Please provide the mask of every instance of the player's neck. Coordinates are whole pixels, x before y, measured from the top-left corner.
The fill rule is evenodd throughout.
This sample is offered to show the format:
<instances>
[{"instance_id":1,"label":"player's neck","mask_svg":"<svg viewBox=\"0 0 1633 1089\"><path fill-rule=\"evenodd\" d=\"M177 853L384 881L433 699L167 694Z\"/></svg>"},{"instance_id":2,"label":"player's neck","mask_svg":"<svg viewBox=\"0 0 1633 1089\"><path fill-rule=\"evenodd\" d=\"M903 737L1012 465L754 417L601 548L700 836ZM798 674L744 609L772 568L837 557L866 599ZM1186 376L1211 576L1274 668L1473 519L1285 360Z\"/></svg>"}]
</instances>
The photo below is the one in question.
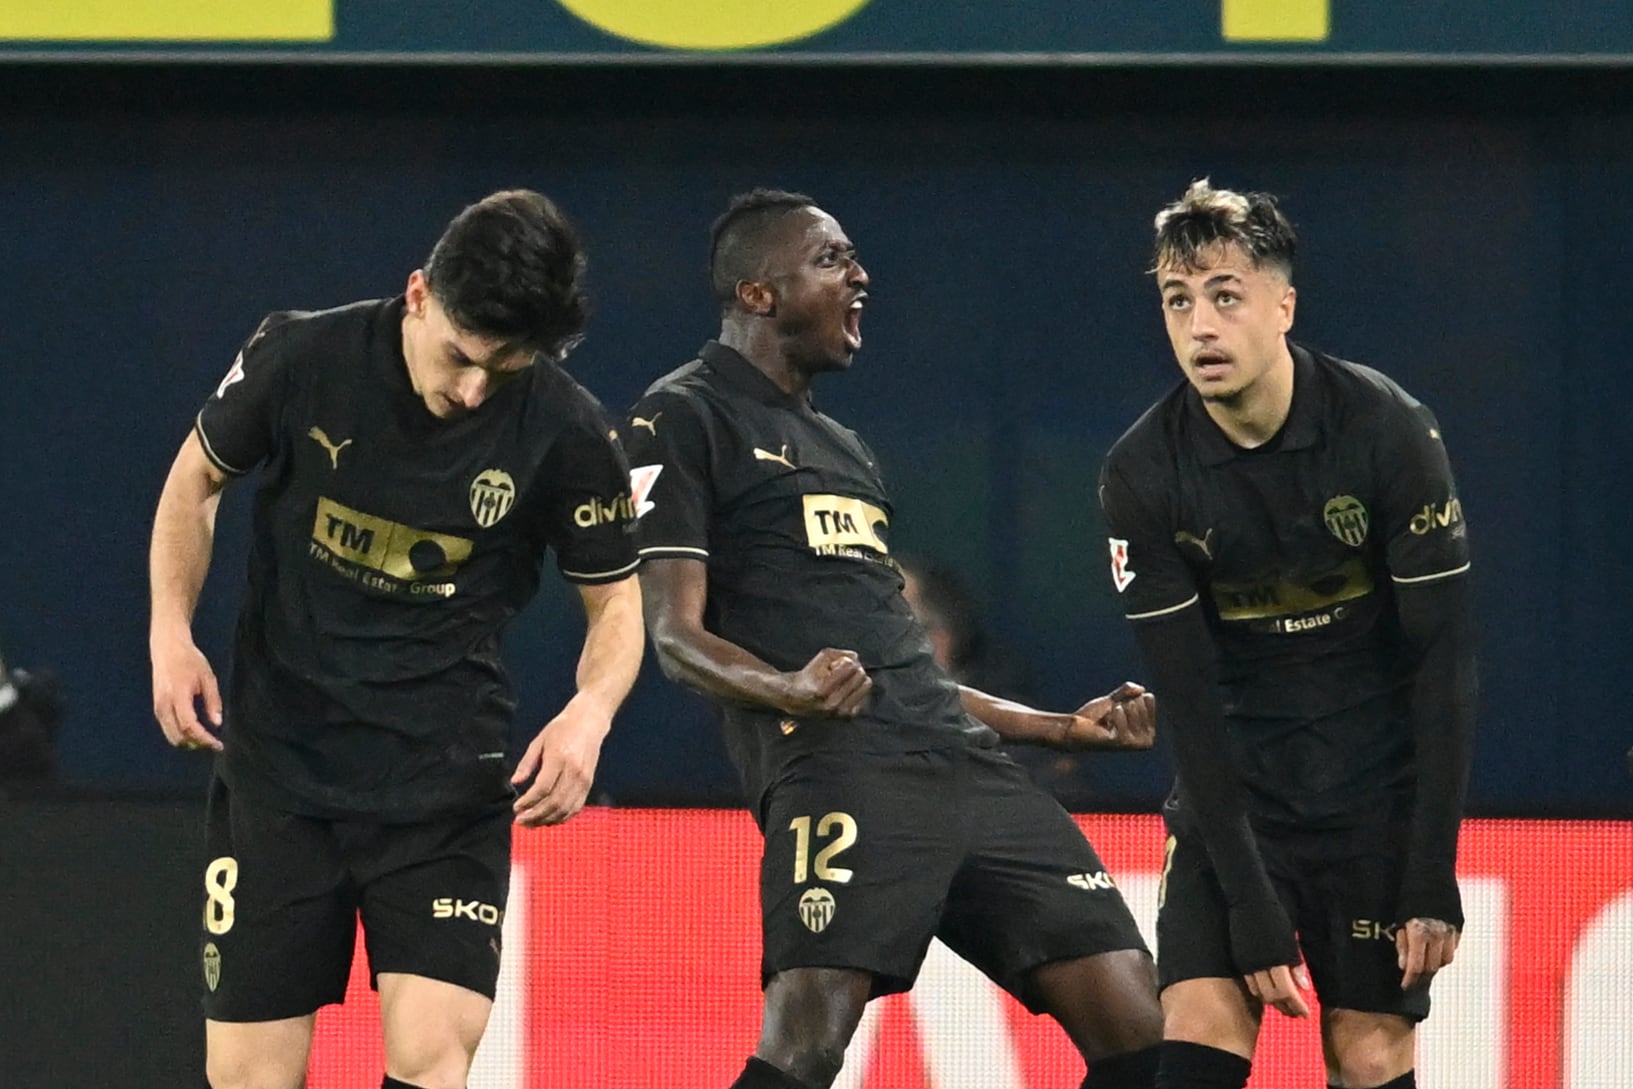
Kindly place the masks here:
<instances>
[{"instance_id":1,"label":"player's neck","mask_svg":"<svg viewBox=\"0 0 1633 1089\"><path fill-rule=\"evenodd\" d=\"M1290 415L1294 389L1294 362L1284 339L1279 354L1266 371L1236 395L1230 398L1204 401L1205 410L1233 444L1244 449L1254 449L1269 441L1280 431Z\"/></svg>"},{"instance_id":2,"label":"player's neck","mask_svg":"<svg viewBox=\"0 0 1633 1089\"><path fill-rule=\"evenodd\" d=\"M400 350L405 374L412 392L426 410L426 417L433 419L439 419L427 404L418 363L418 343L410 333L406 316L401 327Z\"/></svg>"},{"instance_id":3,"label":"player's neck","mask_svg":"<svg viewBox=\"0 0 1633 1089\"><path fill-rule=\"evenodd\" d=\"M733 321L728 318L723 324L718 339L721 344L736 351L787 395L801 398L810 390L811 374L796 366L783 349L774 329L763 322L746 323Z\"/></svg>"},{"instance_id":4,"label":"player's neck","mask_svg":"<svg viewBox=\"0 0 1633 1089\"><path fill-rule=\"evenodd\" d=\"M420 383L415 359L417 347L409 331L407 313L400 324L400 350L405 372L414 393L421 396Z\"/></svg>"}]
</instances>

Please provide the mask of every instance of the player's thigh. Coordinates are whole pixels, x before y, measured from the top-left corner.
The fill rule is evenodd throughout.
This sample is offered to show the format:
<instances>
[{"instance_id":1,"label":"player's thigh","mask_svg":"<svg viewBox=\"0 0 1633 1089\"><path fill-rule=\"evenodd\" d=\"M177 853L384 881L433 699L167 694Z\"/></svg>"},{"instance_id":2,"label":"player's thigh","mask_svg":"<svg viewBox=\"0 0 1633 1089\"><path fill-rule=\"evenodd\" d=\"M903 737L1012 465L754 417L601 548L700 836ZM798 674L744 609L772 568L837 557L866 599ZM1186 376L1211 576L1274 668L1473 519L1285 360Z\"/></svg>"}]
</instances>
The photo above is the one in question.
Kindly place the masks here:
<instances>
[{"instance_id":1,"label":"player's thigh","mask_svg":"<svg viewBox=\"0 0 1633 1089\"><path fill-rule=\"evenodd\" d=\"M217 1022L271 1022L303 1017L323 1005L343 1000L355 937L355 903L347 883L343 858L329 823L279 811L236 795L219 777L212 782L207 813L207 852L202 874L202 930L200 947L206 1017Z\"/></svg>"},{"instance_id":2,"label":"player's thigh","mask_svg":"<svg viewBox=\"0 0 1633 1089\"><path fill-rule=\"evenodd\" d=\"M755 1056L785 1071L804 1071L812 1083L826 1079L843 1063L843 1056L874 988L873 974L853 969L807 967L787 969L776 974L766 983L762 1026Z\"/></svg>"},{"instance_id":3,"label":"player's thigh","mask_svg":"<svg viewBox=\"0 0 1633 1089\"><path fill-rule=\"evenodd\" d=\"M1416 1045L1415 1023L1395 1014L1372 1013L1336 1008L1323 1008L1321 1023L1323 1051L1329 1083L1342 1089L1366 1089L1387 1084L1415 1067Z\"/></svg>"},{"instance_id":4,"label":"player's thigh","mask_svg":"<svg viewBox=\"0 0 1633 1089\"><path fill-rule=\"evenodd\" d=\"M948 752L933 751L888 755L816 753L794 761L769 791L765 807L761 886L763 945L762 982L792 968L841 968L875 975L876 995L910 988L934 933L951 876L958 863L960 844L959 818Z\"/></svg>"},{"instance_id":5,"label":"player's thigh","mask_svg":"<svg viewBox=\"0 0 1633 1089\"><path fill-rule=\"evenodd\" d=\"M1402 825L1385 827L1326 837L1327 846L1312 842L1300 858L1298 925L1301 946L1322 1007L1396 1016L1413 1025L1428 1015L1430 1003L1427 981L1403 991L1396 947L1396 896L1402 882L1407 830Z\"/></svg>"},{"instance_id":6,"label":"player's thigh","mask_svg":"<svg viewBox=\"0 0 1633 1089\"><path fill-rule=\"evenodd\" d=\"M1148 956L1145 944L1112 876L1071 817L1012 760L995 750L970 750L966 755L967 792L962 796L962 820L969 832L966 854L951 887L939 934L945 943L1036 1012L1044 1008L1030 986L1040 965L1119 952ZM1140 986L1117 999L1119 1006L1155 1008L1155 986Z\"/></svg>"},{"instance_id":7,"label":"player's thigh","mask_svg":"<svg viewBox=\"0 0 1633 1089\"><path fill-rule=\"evenodd\" d=\"M1161 994L1164 1039L1205 1045L1251 1059L1254 1054L1264 1008L1251 994L1240 977L1198 977L1178 981L1164 988Z\"/></svg>"},{"instance_id":8,"label":"player's thigh","mask_svg":"<svg viewBox=\"0 0 1633 1089\"><path fill-rule=\"evenodd\" d=\"M316 1014L259 1022L236 1022L206 1021L206 1075L212 1089L301 1089L305 1080Z\"/></svg>"},{"instance_id":9,"label":"player's thigh","mask_svg":"<svg viewBox=\"0 0 1633 1089\"><path fill-rule=\"evenodd\" d=\"M491 998L470 989L440 980L386 971L377 977L388 1075L423 1089L464 1089L471 1062L485 1030L493 1004Z\"/></svg>"},{"instance_id":10,"label":"player's thigh","mask_svg":"<svg viewBox=\"0 0 1633 1089\"><path fill-rule=\"evenodd\" d=\"M479 811L454 814L412 824L355 825L344 840L352 875L357 884L364 936L375 988L384 972L450 983L490 1000L494 997L502 950L502 925L509 892L511 817L508 807L489 807Z\"/></svg>"},{"instance_id":11,"label":"player's thigh","mask_svg":"<svg viewBox=\"0 0 1633 1089\"><path fill-rule=\"evenodd\" d=\"M1089 1065L1107 1057L1142 1050L1160 1043L1163 1031L1163 1016L1157 995L1155 966L1150 955L1143 950L1128 949L1047 962L1030 971L1023 987L1038 1011L1048 1015L1058 1022Z\"/></svg>"}]
</instances>

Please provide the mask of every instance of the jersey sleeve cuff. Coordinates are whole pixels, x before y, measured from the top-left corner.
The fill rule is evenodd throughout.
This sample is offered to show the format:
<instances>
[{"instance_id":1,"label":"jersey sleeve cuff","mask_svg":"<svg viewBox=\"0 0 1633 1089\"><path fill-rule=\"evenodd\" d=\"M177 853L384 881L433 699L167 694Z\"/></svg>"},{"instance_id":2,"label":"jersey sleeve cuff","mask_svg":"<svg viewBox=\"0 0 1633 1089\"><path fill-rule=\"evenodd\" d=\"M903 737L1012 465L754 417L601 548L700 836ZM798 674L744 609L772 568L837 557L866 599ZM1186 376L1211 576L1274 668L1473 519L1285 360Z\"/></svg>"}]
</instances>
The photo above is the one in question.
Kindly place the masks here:
<instances>
[{"instance_id":1,"label":"jersey sleeve cuff","mask_svg":"<svg viewBox=\"0 0 1633 1089\"><path fill-rule=\"evenodd\" d=\"M1471 562L1466 562L1459 566L1451 569L1419 576L1404 576L1392 574L1391 577L1393 582L1404 585L1428 583L1457 576L1468 572L1471 567Z\"/></svg>"},{"instance_id":2,"label":"jersey sleeve cuff","mask_svg":"<svg viewBox=\"0 0 1633 1089\"><path fill-rule=\"evenodd\" d=\"M560 573L565 579L578 584L597 584L617 581L633 574L639 566L640 560L636 559L618 568L604 571L592 572L573 571L562 568Z\"/></svg>"},{"instance_id":3,"label":"jersey sleeve cuff","mask_svg":"<svg viewBox=\"0 0 1633 1089\"><path fill-rule=\"evenodd\" d=\"M1199 594L1194 594L1187 599L1175 605L1136 613L1125 613L1126 619L1134 621L1154 619L1180 612L1199 601Z\"/></svg>"},{"instance_id":4,"label":"jersey sleeve cuff","mask_svg":"<svg viewBox=\"0 0 1633 1089\"><path fill-rule=\"evenodd\" d=\"M707 559L710 555L707 549L693 546L671 545L658 545L640 548L639 553L642 560L665 558L686 558Z\"/></svg>"},{"instance_id":5,"label":"jersey sleeve cuff","mask_svg":"<svg viewBox=\"0 0 1633 1089\"><path fill-rule=\"evenodd\" d=\"M236 467L230 464L218 455L204 429L201 411L195 419L195 431L199 438L201 447L209 461L221 471L231 476L245 476L249 470Z\"/></svg>"}]
</instances>

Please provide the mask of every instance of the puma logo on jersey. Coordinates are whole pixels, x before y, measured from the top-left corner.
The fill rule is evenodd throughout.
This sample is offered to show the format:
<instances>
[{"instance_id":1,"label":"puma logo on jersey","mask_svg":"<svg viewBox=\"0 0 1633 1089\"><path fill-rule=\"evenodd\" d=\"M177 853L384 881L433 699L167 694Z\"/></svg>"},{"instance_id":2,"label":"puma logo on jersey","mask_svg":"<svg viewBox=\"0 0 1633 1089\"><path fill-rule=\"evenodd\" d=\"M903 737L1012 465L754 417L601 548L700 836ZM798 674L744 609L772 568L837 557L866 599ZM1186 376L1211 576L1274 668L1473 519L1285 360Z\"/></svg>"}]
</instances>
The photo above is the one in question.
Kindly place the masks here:
<instances>
[{"instance_id":1,"label":"puma logo on jersey","mask_svg":"<svg viewBox=\"0 0 1633 1089\"><path fill-rule=\"evenodd\" d=\"M1211 539L1215 531L1210 527L1200 539L1187 531L1177 531L1173 537L1174 542L1179 545L1189 544L1198 548L1206 559L1212 561L1214 557L1211 551Z\"/></svg>"},{"instance_id":2,"label":"puma logo on jersey","mask_svg":"<svg viewBox=\"0 0 1633 1089\"><path fill-rule=\"evenodd\" d=\"M324 448L331 458L332 468L338 469L338 459L341 451L347 446L352 444L353 440L347 439L337 444L333 442L321 428L314 426L306 433Z\"/></svg>"},{"instance_id":3,"label":"puma logo on jersey","mask_svg":"<svg viewBox=\"0 0 1633 1089\"><path fill-rule=\"evenodd\" d=\"M781 464L792 470L797 468L788 458L788 444L782 444L780 453L774 454L755 446L752 451L756 460L773 462Z\"/></svg>"},{"instance_id":4,"label":"puma logo on jersey","mask_svg":"<svg viewBox=\"0 0 1633 1089\"><path fill-rule=\"evenodd\" d=\"M656 432L656 421L661 418L662 412L657 412L650 420L639 416L634 416L631 421L632 427L641 428L646 428L655 438Z\"/></svg>"}]
</instances>

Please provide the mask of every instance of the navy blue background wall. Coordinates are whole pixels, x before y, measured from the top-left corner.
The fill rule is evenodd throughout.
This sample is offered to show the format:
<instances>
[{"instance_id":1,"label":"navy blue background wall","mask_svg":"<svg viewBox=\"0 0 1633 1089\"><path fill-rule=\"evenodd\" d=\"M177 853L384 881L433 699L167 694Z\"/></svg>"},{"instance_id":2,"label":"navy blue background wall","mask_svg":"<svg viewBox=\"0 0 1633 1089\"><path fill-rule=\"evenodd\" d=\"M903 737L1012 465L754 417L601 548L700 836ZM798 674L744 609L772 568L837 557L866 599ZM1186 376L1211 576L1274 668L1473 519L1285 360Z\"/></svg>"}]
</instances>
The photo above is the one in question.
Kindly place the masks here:
<instances>
[{"instance_id":1,"label":"navy blue background wall","mask_svg":"<svg viewBox=\"0 0 1633 1089\"><path fill-rule=\"evenodd\" d=\"M164 746L147 707L145 552L152 507L173 451L245 335L269 308L322 306L398 290L451 214L489 189L526 184L552 193L579 219L590 241L598 315L571 368L616 411L715 330L703 276L706 225L731 193L762 182L809 190L846 225L874 279L863 352L853 372L820 384L819 403L864 434L881 455L897 500L896 547L947 558L973 576L1000 636L1036 664L1049 702L1064 706L1138 672L1109 584L1093 480L1106 446L1175 378L1146 268L1150 216L1195 176L1278 192L1304 235L1297 336L1387 370L1438 411L1460 476L1475 546L1485 681L1474 798L1482 811L1607 812L1626 807L1627 691L1633 647L1622 620L1633 586L1620 552L1630 535L1627 248L1633 232L1633 112L1583 107L1566 81L1538 100L1516 84L1490 99L1463 86L1459 103L1407 96L1373 75L1376 98L1321 99L1335 81L1316 72L1271 86L1225 71L1129 78L799 72L644 78L541 73L479 78L434 70L346 83L324 78L206 76L185 87L133 88L115 77L22 81L0 109L0 300L0 631L13 662L56 668L73 700L60 751L70 779L95 784L197 786L203 765ZM606 750L599 787L615 801L690 800L731 785L707 713L649 670ZM531 730L568 691L572 602L554 587L508 643ZM197 625L202 645L223 670L245 553L247 488L225 503L215 567ZM1161 755L1099 760L1094 771L1109 803L1155 799L1167 775Z\"/></svg>"}]
</instances>

